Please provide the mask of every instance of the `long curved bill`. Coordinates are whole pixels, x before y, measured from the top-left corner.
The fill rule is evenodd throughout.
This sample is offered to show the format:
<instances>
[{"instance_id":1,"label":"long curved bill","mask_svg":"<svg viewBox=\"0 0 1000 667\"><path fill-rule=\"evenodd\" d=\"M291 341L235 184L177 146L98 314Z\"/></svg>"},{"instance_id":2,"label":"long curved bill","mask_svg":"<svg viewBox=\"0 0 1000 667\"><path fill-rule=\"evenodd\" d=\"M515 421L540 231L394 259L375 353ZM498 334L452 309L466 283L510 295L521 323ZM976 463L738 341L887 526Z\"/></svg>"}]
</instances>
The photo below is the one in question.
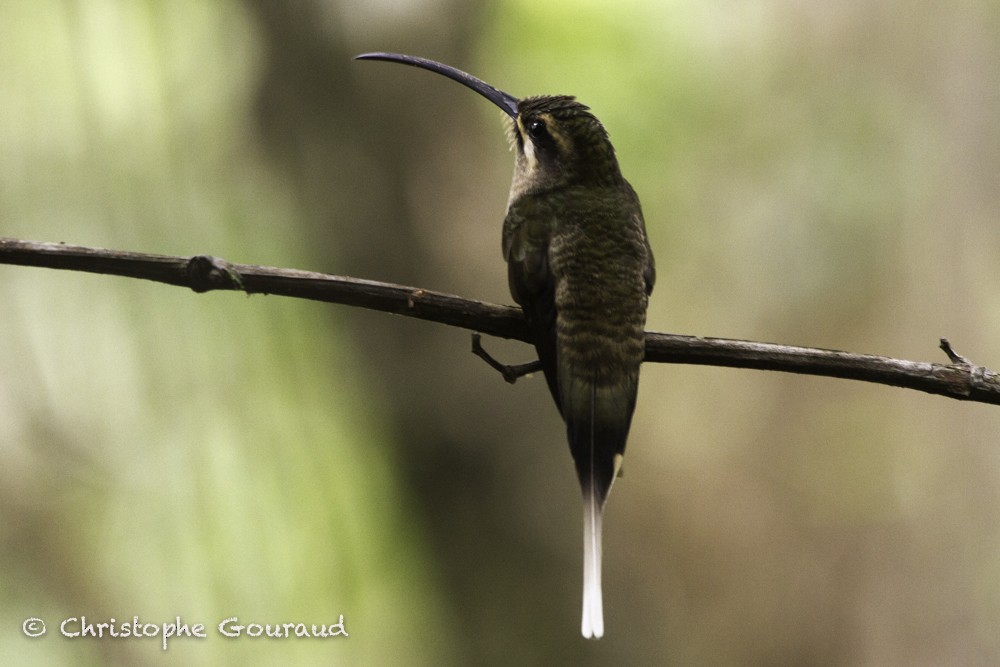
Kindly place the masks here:
<instances>
[{"instance_id":1,"label":"long curved bill","mask_svg":"<svg viewBox=\"0 0 1000 667\"><path fill-rule=\"evenodd\" d=\"M516 118L518 114L518 98L500 90L465 72L439 62L419 57L401 54L381 52L374 52L356 55L355 60L379 60L404 64L428 70L445 76L473 90L492 102L512 118Z\"/></svg>"}]
</instances>

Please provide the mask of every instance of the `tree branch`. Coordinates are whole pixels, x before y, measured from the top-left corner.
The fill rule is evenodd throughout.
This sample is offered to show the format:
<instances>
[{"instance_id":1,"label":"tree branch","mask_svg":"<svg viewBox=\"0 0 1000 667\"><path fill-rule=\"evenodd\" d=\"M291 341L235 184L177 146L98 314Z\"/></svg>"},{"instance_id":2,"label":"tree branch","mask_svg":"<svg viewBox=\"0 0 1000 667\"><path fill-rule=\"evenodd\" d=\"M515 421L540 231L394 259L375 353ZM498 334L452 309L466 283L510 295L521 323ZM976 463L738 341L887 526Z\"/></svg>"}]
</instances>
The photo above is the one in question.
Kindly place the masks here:
<instances>
[{"instance_id":1,"label":"tree branch","mask_svg":"<svg viewBox=\"0 0 1000 667\"><path fill-rule=\"evenodd\" d=\"M272 294L349 305L433 321L499 337L529 342L528 330L518 308L487 303L417 288L298 270L232 263L202 254L190 258L117 251L53 243L33 242L0 237L0 263L63 269L137 278L186 287L200 293L215 290L234 290L252 294ZM859 380L922 391L959 399L1000 405L1000 375L988 368L974 365L953 350L945 338L940 342L951 363L940 364L837 351L736 340L646 332L646 361L720 366L778 371Z\"/></svg>"}]
</instances>

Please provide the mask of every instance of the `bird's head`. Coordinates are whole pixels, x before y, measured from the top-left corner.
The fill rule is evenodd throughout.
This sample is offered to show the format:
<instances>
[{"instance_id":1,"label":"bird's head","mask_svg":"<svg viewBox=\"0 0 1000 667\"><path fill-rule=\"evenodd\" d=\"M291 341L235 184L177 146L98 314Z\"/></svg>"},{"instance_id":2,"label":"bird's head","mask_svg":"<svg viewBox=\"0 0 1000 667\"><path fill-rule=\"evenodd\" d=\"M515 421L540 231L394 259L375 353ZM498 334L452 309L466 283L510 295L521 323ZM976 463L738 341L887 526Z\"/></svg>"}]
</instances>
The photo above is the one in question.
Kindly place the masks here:
<instances>
[{"instance_id":1,"label":"bird's head","mask_svg":"<svg viewBox=\"0 0 1000 667\"><path fill-rule=\"evenodd\" d=\"M516 155L515 170L511 193L512 199L528 194L550 191L574 185L601 186L616 186L623 182L613 147L603 126L587 107L571 96L538 96L519 99L465 72L439 62L408 55L378 52L359 55L356 59L384 60L422 68L448 77L475 91L495 104L511 119L510 131L511 143Z\"/></svg>"}]
</instances>

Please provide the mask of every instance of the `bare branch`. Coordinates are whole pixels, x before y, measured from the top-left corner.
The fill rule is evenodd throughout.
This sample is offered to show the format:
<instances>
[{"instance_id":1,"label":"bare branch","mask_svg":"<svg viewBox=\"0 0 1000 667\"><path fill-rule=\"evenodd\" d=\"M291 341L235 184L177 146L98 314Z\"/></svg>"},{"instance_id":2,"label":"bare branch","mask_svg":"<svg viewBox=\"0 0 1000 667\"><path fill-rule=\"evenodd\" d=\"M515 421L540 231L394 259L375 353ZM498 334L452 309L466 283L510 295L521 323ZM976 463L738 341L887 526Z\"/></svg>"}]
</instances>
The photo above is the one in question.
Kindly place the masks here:
<instances>
[{"instance_id":1,"label":"bare branch","mask_svg":"<svg viewBox=\"0 0 1000 667\"><path fill-rule=\"evenodd\" d=\"M967 359L953 350L949 340L941 337L939 346L945 353L953 364L957 365L972 366L973 364Z\"/></svg>"},{"instance_id":2,"label":"bare branch","mask_svg":"<svg viewBox=\"0 0 1000 667\"><path fill-rule=\"evenodd\" d=\"M518 308L487 303L417 288L354 278L335 276L299 270L233 263L210 256L178 257L73 246L64 244L24 241L0 237L0 264L16 264L138 278L189 288L199 293L215 290L233 290L253 294L272 294L356 306L433 321L505 338L528 341L528 331Z\"/></svg>"},{"instance_id":3,"label":"bare branch","mask_svg":"<svg viewBox=\"0 0 1000 667\"><path fill-rule=\"evenodd\" d=\"M124 276L191 288L197 292L233 290L254 294L273 294L362 307L426 320L529 343L528 330L519 309L406 286L297 270L233 263L203 255L185 258L0 238L0 264L16 264ZM976 366L953 351L948 341L941 339L941 347L949 357L949 364L910 361L878 356L747 341L647 332L646 362L680 363L769 370L858 380L919 390L962 400L1000 404L1000 375L986 367Z\"/></svg>"}]
</instances>

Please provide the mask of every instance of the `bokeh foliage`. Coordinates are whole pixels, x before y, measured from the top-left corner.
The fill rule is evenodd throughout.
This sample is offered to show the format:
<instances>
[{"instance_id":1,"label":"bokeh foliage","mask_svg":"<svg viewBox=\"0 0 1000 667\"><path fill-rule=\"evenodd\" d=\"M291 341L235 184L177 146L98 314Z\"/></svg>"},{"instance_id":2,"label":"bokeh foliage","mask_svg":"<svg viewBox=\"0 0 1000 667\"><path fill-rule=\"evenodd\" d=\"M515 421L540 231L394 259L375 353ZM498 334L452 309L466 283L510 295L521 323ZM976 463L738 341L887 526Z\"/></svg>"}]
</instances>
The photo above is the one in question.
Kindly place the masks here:
<instances>
[{"instance_id":1,"label":"bokeh foliage","mask_svg":"<svg viewBox=\"0 0 1000 667\"><path fill-rule=\"evenodd\" d=\"M625 470L608 508L605 583L607 638L596 644L578 639L580 499L556 411L537 377L509 387L469 353L466 333L374 313L268 297L194 293L136 281L0 265L0 655L11 664L241 664L247 662L745 664L991 664L1000 659L1000 462L997 409L857 383L736 370L647 365ZM1000 324L1000 6L995 2L618 2L237 2L11 2L0 5L0 235L303 268L413 284L493 301L509 301L498 239L510 170L499 111L455 84L412 69L349 60L361 50L394 50L432 57L470 71L515 94L572 93L591 106L611 132L624 170L642 199L658 267L650 329L820 346L943 362L935 341L945 335L973 361L997 368ZM69 641L57 635L58 618L86 616L206 622L208 640L176 640L164 656L155 641ZM219 620L334 622L343 612L350 639L225 641L213 632ZM29 615L50 620L49 636L29 641L19 627ZM532 354L522 345L489 342L498 356L520 362Z\"/></svg>"}]
</instances>

